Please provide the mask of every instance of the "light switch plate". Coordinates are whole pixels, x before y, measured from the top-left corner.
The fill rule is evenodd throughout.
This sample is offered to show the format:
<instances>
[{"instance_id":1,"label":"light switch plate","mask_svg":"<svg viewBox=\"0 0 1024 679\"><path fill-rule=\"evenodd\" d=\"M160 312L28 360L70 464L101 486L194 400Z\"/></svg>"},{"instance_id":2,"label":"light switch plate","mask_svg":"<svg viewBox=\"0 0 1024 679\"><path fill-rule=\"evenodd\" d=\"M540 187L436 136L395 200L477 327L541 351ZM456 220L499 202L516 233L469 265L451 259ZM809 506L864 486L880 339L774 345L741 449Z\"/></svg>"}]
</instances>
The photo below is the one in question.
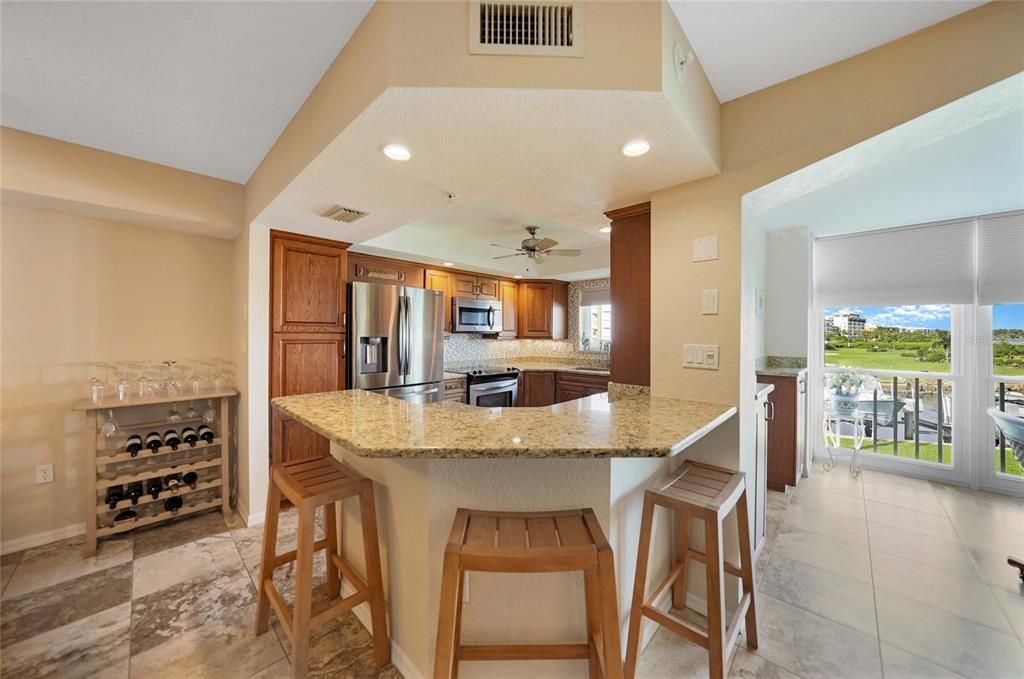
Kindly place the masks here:
<instances>
[{"instance_id":1,"label":"light switch plate","mask_svg":"<svg viewBox=\"0 0 1024 679\"><path fill-rule=\"evenodd\" d=\"M718 235L694 239L692 243L693 256L692 258L694 262L699 262L716 260L719 258L718 239Z\"/></svg>"},{"instance_id":2,"label":"light switch plate","mask_svg":"<svg viewBox=\"0 0 1024 679\"><path fill-rule=\"evenodd\" d=\"M716 288L711 290L704 290L702 294L702 313L705 315L717 315L719 312L719 292Z\"/></svg>"},{"instance_id":3,"label":"light switch plate","mask_svg":"<svg viewBox=\"0 0 1024 679\"><path fill-rule=\"evenodd\" d=\"M719 366L719 345L689 344L684 344L684 367L700 369L718 370Z\"/></svg>"}]
</instances>

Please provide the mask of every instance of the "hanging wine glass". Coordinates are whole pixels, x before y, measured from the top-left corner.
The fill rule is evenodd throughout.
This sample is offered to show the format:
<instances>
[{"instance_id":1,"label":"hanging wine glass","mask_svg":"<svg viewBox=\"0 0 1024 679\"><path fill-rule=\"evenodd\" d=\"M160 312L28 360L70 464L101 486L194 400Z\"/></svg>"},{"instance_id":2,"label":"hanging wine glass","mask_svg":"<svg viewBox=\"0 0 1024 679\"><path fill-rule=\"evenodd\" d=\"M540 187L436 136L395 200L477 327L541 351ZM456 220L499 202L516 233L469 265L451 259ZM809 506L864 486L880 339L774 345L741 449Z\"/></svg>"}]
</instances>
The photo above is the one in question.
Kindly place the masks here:
<instances>
[{"instance_id":1,"label":"hanging wine glass","mask_svg":"<svg viewBox=\"0 0 1024 679\"><path fill-rule=\"evenodd\" d=\"M112 409L107 411L107 417L100 429L100 433L102 440L102 448L105 449L117 448L117 439L121 432L120 427L114 416Z\"/></svg>"},{"instance_id":2,"label":"hanging wine glass","mask_svg":"<svg viewBox=\"0 0 1024 679\"><path fill-rule=\"evenodd\" d=\"M208 399L202 416L204 423L212 427L216 423L217 417L217 413L213 403L213 399Z\"/></svg>"},{"instance_id":3,"label":"hanging wine glass","mask_svg":"<svg viewBox=\"0 0 1024 679\"><path fill-rule=\"evenodd\" d=\"M172 423L178 422L182 420L182 415L177 409L177 404L172 404L172 405L167 414L167 422Z\"/></svg>"},{"instance_id":4,"label":"hanging wine glass","mask_svg":"<svg viewBox=\"0 0 1024 679\"><path fill-rule=\"evenodd\" d=\"M179 381L174 367L178 362L174 360L163 361L163 365L166 366L164 386L165 393L169 397L177 396L181 390L181 385Z\"/></svg>"},{"instance_id":5,"label":"hanging wine glass","mask_svg":"<svg viewBox=\"0 0 1024 679\"><path fill-rule=\"evenodd\" d=\"M116 389L117 397L119 401L127 401L131 396L132 384L128 377L129 364L126 362L121 364L122 370L122 378L117 382Z\"/></svg>"},{"instance_id":6,"label":"hanging wine glass","mask_svg":"<svg viewBox=\"0 0 1024 679\"><path fill-rule=\"evenodd\" d=\"M199 417L199 413L195 407L195 402L190 400L189 406L184 416L188 419L195 419Z\"/></svg>"}]
</instances>

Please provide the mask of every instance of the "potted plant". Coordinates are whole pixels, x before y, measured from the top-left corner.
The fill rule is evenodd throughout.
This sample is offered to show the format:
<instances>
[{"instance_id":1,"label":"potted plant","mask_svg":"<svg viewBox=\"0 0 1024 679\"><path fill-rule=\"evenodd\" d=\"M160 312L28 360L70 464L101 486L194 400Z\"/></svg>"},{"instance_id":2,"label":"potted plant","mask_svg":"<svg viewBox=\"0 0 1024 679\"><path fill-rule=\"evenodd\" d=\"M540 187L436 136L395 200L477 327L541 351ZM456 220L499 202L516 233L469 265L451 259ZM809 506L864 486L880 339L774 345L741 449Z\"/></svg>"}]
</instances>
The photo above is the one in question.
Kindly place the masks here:
<instances>
[{"instance_id":1,"label":"potted plant","mask_svg":"<svg viewBox=\"0 0 1024 679\"><path fill-rule=\"evenodd\" d=\"M860 374L850 367L844 367L826 377L826 385L830 393L830 398L833 409L839 414L851 415L858 409L858 396L861 390L873 382L874 378L870 376Z\"/></svg>"}]
</instances>

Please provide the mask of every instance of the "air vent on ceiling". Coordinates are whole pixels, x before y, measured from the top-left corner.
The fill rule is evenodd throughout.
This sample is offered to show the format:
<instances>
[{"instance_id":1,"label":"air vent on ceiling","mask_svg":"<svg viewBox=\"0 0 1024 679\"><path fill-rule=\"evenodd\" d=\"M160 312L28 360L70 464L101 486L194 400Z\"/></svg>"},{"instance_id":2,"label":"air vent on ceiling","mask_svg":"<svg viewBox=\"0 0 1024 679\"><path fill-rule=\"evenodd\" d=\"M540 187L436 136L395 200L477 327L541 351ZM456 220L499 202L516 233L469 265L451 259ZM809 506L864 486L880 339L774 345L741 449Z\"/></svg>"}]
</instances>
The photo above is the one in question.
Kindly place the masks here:
<instances>
[{"instance_id":1,"label":"air vent on ceiling","mask_svg":"<svg viewBox=\"0 0 1024 679\"><path fill-rule=\"evenodd\" d=\"M469 49L470 54L556 56L583 57L583 2L527 0L508 0L502 1L470 0Z\"/></svg>"},{"instance_id":2,"label":"air vent on ceiling","mask_svg":"<svg viewBox=\"0 0 1024 679\"><path fill-rule=\"evenodd\" d=\"M321 216L338 222L351 223L365 217L368 213L338 205L334 205L322 213Z\"/></svg>"}]
</instances>

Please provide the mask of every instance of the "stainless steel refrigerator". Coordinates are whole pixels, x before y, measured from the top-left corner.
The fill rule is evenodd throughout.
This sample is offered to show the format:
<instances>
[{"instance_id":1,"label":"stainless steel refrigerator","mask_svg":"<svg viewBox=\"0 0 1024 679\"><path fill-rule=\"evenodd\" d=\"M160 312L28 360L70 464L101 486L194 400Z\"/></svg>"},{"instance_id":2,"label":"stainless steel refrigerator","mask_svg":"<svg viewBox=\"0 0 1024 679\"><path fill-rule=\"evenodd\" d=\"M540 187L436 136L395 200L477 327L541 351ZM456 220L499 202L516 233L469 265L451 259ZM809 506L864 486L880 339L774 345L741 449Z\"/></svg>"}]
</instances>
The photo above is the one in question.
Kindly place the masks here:
<instances>
[{"instance_id":1,"label":"stainless steel refrigerator","mask_svg":"<svg viewBox=\"0 0 1024 679\"><path fill-rule=\"evenodd\" d=\"M444 293L439 291L375 283L354 282L348 284L348 348L347 387L376 391L400 399L423 403L443 401L443 351Z\"/></svg>"}]
</instances>

